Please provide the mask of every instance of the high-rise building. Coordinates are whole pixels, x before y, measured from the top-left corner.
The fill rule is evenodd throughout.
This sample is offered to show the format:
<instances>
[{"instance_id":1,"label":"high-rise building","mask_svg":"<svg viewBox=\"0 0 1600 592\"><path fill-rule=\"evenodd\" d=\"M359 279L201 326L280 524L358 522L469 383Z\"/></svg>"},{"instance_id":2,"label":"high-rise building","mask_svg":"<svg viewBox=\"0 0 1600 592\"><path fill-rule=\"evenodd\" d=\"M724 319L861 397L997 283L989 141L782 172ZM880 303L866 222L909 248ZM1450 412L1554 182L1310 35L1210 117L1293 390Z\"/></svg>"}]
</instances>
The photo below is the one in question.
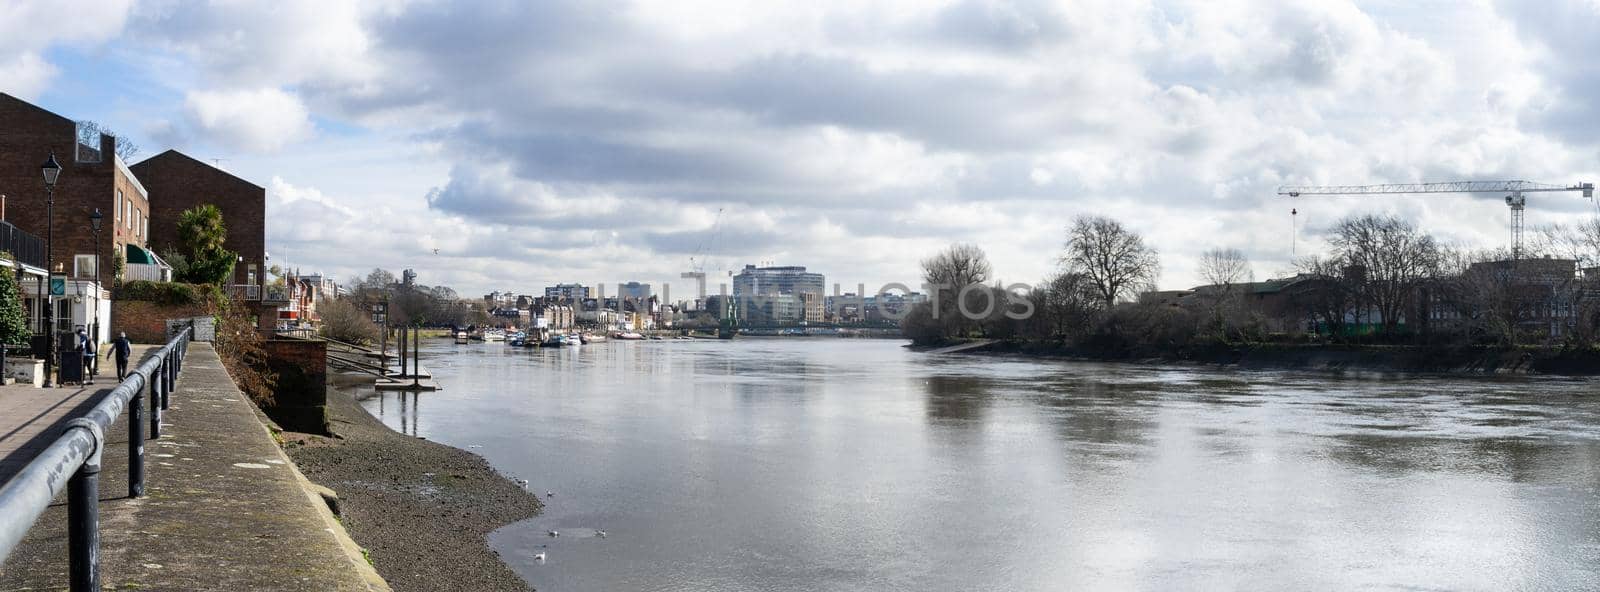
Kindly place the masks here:
<instances>
[{"instance_id":1,"label":"high-rise building","mask_svg":"<svg viewBox=\"0 0 1600 592\"><path fill-rule=\"evenodd\" d=\"M822 320L821 306L825 293L825 278L821 273L807 272L804 266L781 266L761 267L746 265L742 271L733 277L733 294L737 317L743 322L772 322L787 323L807 321L817 322Z\"/></svg>"},{"instance_id":2,"label":"high-rise building","mask_svg":"<svg viewBox=\"0 0 1600 592\"><path fill-rule=\"evenodd\" d=\"M733 277L733 296L737 298L759 295L792 294L809 293L825 296L825 278L823 274L806 271L805 266L784 266L758 267L754 265L746 265L741 272Z\"/></svg>"},{"instance_id":3,"label":"high-rise building","mask_svg":"<svg viewBox=\"0 0 1600 592\"><path fill-rule=\"evenodd\" d=\"M651 297L651 285L633 281L618 285L618 297L624 300L642 300Z\"/></svg>"},{"instance_id":4,"label":"high-rise building","mask_svg":"<svg viewBox=\"0 0 1600 592\"><path fill-rule=\"evenodd\" d=\"M545 288L545 302L578 302L590 298L590 293L589 288L577 283L561 284Z\"/></svg>"}]
</instances>

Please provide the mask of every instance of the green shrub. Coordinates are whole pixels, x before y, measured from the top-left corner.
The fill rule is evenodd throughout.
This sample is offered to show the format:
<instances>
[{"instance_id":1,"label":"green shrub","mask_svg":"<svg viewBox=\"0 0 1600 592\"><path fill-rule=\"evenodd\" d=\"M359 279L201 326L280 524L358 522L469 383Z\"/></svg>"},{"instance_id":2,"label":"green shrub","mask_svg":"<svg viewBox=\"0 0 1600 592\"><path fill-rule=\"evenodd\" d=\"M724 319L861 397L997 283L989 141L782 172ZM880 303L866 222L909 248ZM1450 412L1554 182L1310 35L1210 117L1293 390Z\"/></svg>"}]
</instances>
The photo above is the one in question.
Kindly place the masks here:
<instances>
[{"instance_id":1,"label":"green shrub","mask_svg":"<svg viewBox=\"0 0 1600 592\"><path fill-rule=\"evenodd\" d=\"M142 301L171 306L189 306L204 305L221 301L222 295L219 288L213 285L198 285L175 282L158 282L137 280L126 282L116 289L113 298L119 300Z\"/></svg>"}]
</instances>

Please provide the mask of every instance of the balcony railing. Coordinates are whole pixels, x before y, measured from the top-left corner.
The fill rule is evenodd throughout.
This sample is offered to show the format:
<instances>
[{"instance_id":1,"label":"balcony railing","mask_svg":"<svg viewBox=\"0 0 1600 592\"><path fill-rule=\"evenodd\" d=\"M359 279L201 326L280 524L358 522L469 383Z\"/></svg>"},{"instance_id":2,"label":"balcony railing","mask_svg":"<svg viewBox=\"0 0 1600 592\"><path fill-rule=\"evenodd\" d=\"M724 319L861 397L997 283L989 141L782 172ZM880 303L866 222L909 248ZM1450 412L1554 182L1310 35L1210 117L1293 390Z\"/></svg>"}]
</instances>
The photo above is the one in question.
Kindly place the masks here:
<instances>
[{"instance_id":1,"label":"balcony railing","mask_svg":"<svg viewBox=\"0 0 1600 592\"><path fill-rule=\"evenodd\" d=\"M171 282L172 268L155 265L129 263L124 266L123 277L124 281L138 281Z\"/></svg>"},{"instance_id":2,"label":"balcony railing","mask_svg":"<svg viewBox=\"0 0 1600 592\"><path fill-rule=\"evenodd\" d=\"M228 294L233 298L251 301L257 301L261 300L262 296L261 286L252 284L235 284L228 286Z\"/></svg>"},{"instance_id":3,"label":"balcony railing","mask_svg":"<svg viewBox=\"0 0 1600 592\"><path fill-rule=\"evenodd\" d=\"M0 251L8 252L20 262L38 268L46 267L45 246L44 241L38 237L18 229L13 225L4 221L0 221Z\"/></svg>"}]
</instances>

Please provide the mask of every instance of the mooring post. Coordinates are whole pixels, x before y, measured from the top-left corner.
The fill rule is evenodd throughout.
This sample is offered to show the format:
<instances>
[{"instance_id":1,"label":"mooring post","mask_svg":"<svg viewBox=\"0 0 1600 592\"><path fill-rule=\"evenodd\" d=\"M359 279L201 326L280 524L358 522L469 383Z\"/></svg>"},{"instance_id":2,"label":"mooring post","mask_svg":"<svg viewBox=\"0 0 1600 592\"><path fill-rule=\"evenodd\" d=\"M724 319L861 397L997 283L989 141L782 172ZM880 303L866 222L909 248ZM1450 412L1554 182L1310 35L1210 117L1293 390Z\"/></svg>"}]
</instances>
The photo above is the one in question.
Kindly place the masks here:
<instances>
[{"instance_id":1,"label":"mooring post","mask_svg":"<svg viewBox=\"0 0 1600 592\"><path fill-rule=\"evenodd\" d=\"M413 343L411 349L413 357L412 366L413 389L419 388L420 372L419 364L420 356L418 351L420 347L420 328L412 330Z\"/></svg>"},{"instance_id":2,"label":"mooring post","mask_svg":"<svg viewBox=\"0 0 1600 592\"><path fill-rule=\"evenodd\" d=\"M400 378L404 378L408 373L407 369L408 327L402 325L399 329L397 348L399 356Z\"/></svg>"},{"instance_id":3,"label":"mooring post","mask_svg":"<svg viewBox=\"0 0 1600 592\"><path fill-rule=\"evenodd\" d=\"M144 439L143 397L140 389L135 389L129 402L128 445L129 460L128 465L129 497L134 498L142 497L144 493L145 470Z\"/></svg>"},{"instance_id":4,"label":"mooring post","mask_svg":"<svg viewBox=\"0 0 1600 592\"><path fill-rule=\"evenodd\" d=\"M99 425L86 418L77 418L67 423L66 431L81 429L90 433L93 450L69 480L68 485L69 587L72 592L100 592L100 581L98 567L99 538L98 525L98 477L100 470L104 437Z\"/></svg>"}]
</instances>

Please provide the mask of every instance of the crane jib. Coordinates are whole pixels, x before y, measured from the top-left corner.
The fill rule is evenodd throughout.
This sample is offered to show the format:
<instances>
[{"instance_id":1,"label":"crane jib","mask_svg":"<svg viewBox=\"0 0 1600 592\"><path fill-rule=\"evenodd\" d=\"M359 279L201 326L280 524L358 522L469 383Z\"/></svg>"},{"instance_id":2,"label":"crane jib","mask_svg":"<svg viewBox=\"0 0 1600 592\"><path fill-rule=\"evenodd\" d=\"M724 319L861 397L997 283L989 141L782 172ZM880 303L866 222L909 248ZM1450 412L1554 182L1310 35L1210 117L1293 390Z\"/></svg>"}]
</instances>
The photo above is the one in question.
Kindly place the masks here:
<instances>
[{"instance_id":1,"label":"crane jib","mask_svg":"<svg viewBox=\"0 0 1600 592\"><path fill-rule=\"evenodd\" d=\"M1278 188L1277 194L1293 197L1304 195L1344 195L1450 193L1518 193L1541 192L1581 192L1585 198L1592 198L1594 185L1590 183L1562 185L1517 180L1513 181L1464 181L1429 183L1358 185L1304 186L1285 185Z\"/></svg>"}]
</instances>

